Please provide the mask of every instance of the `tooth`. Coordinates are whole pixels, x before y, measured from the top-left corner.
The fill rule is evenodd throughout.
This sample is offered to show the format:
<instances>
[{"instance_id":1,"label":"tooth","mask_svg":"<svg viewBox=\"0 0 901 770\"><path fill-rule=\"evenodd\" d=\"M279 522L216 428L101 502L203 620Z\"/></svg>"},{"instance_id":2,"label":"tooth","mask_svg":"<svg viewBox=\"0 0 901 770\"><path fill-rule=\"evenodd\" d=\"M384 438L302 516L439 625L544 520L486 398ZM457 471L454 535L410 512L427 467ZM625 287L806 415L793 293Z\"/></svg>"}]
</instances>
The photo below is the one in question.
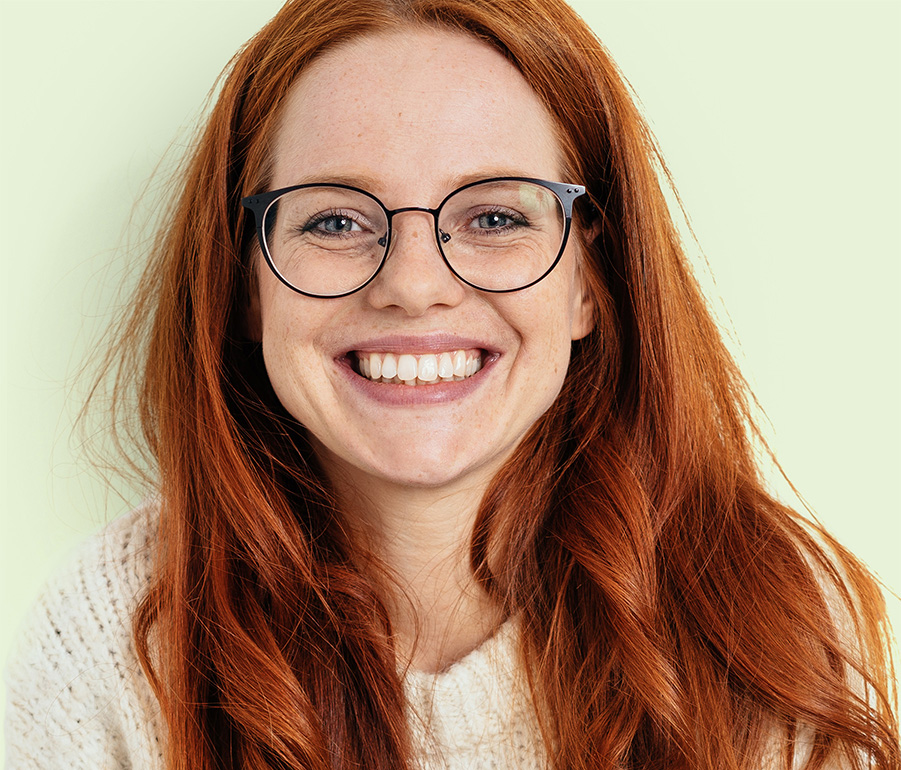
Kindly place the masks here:
<instances>
[{"instance_id":1,"label":"tooth","mask_svg":"<svg viewBox=\"0 0 901 770\"><path fill-rule=\"evenodd\" d=\"M395 378L397 374L397 359L393 353L386 353L381 363L381 375L385 381L389 381Z\"/></svg>"},{"instance_id":2,"label":"tooth","mask_svg":"<svg viewBox=\"0 0 901 770\"><path fill-rule=\"evenodd\" d=\"M438 369L438 363L437 356L433 354L428 354L420 356L418 364L418 379L425 382L433 382L438 379L439 374Z\"/></svg>"},{"instance_id":3,"label":"tooth","mask_svg":"<svg viewBox=\"0 0 901 770\"><path fill-rule=\"evenodd\" d=\"M398 358L397 365L397 376L405 382L415 380L417 376L417 363L414 356L407 354L403 354Z\"/></svg>"},{"instance_id":4,"label":"tooth","mask_svg":"<svg viewBox=\"0 0 901 770\"><path fill-rule=\"evenodd\" d=\"M411 354L376 353L357 353L357 364L360 374L376 382L413 385L423 385L442 381L447 382L460 381L469 377L482 369L482 359L480 353L470 356L463 349L436 354L425 354L418 356Z\"/></svg>"},{"instance_id":5,"label":"tooth","mask_svg":"<svg viewBox=\"0 0 901 770\"><path fill-rule=\"evenodd\" d=\"M450 353L442 353L438 358L438 366L437 373L440 378L445 379L451 378L453 375L453 360Z\"/></svg>"},{"instance_id":6,"label":"tooth","mask_svg":"<svg viewBox=\"0 0 901 770\"><path fill-rule=\"evenodd\" d=\"M454 352L453 357L453 373L455 377L461 377L465 376L466 362L466 355L464 351L459 350Z\"/></svg>"}]
</instances>

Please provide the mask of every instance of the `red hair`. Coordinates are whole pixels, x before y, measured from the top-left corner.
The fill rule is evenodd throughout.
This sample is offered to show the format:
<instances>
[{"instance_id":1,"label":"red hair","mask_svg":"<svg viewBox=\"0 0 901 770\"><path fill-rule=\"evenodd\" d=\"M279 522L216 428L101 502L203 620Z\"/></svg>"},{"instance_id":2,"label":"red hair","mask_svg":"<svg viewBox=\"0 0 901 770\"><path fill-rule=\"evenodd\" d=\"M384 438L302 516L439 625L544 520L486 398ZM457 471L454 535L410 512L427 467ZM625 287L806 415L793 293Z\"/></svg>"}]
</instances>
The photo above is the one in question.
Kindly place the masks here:
<instances>
[{"instance_id":1,"label":"red hair","mask_svg":"<svg viewBox=\"0 0 901 770\"><path fill-rule=\"evenodd\" d=\"M573 180L585 183L597 211L599 236L584 246L585 271L596 306L595 330L573 346L570 369L558 400L530 431L486 493L472 537L472 569L498 604L522 619L521 659L554 768L758 768L774 746L781 766L791 768L796 736L810 735L810 770L838 757L852 767L898 768L901 763L890 685L882 595L865 569L837 543L766 493L754 461L748 396L689 269L665 203L655 146L613 62L587 26L560 0L299 0L289 3L232 61L216 104L185 172L181 194L152 262L125 337L126 363L145 350L139 378L141 427L158 470L161 499L159 560L154 583L134 618L139 653L167 721L170 768L404 768L412 758L386 606L363 568L300 425L281 407L266 378L258 345L245 341L244 316L253 285L252 229L238 201L264 188L279 105L301 71L326 49L357 36L424 24L468 32L500 50L519 70L556 119Z\"/></svg>"}]
</instances>

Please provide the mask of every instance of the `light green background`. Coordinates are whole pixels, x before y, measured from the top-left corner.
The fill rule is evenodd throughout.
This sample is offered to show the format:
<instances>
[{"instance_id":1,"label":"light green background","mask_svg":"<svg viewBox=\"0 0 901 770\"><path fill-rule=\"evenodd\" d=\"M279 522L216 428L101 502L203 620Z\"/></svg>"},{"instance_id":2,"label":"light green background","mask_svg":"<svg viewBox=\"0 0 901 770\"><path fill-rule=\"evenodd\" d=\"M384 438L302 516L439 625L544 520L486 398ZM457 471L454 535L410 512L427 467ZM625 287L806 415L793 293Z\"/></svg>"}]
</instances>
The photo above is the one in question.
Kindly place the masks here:
<instances>
[{"instance_id":1,"label":"light green background","mask_svg":"<svg viewBox=\"0 0 901 770\"><path fill-rule=\"evenodd\" d=\"M582 2L573 3L604 40L640 96L676 181L711 269L697 261L717 312L737 343L733 348L771 422L767 432L787 473L825 524L896 590L901 586L901 234L901 8L897 3L737 2L702 3ZM0 650L5 656L16 627L41 583L70 547L126 508L79 460L69 434L79 397L71 382L106 321L140 236L128 220L143 221L163 175L146 186L155 169L177 159L208 90L232 53L278 9L271 1L109 2L3 2L0 6L0 198L3 310L3 399L2 616ZM897 600L891 600L896 626L901 626Z\"/></svg>"}]
</instances>

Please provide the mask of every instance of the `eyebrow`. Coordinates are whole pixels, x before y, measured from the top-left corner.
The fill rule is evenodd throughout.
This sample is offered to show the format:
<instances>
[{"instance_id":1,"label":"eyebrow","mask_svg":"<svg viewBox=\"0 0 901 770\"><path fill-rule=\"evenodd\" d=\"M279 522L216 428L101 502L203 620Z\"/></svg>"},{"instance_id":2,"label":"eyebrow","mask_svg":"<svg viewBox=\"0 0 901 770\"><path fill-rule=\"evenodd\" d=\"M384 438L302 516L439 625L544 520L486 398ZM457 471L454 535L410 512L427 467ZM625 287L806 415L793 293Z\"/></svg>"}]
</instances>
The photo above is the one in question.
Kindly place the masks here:
<instances>
[{"instance_id":1,"label":"eyebrow","mask_svg":"<svg viewBox=\"0 0 901 770\"><path fill-rule=\"evenodd\" d=\"M292 185L309 184L339 184L362 188L368 191L378 187L377 180L373 177L363 174L357 174L325 173L301 177L302 178L292 181Z\"/></svg>"},{"instance_id":2,"label":"eyebrow","mask_svg":"<svg viewBox=\"0 0 901 770\"><path fill-rule=\"evenodd\" d=\"M291 183L292 185L309 184L330 184L345 185L358 188L377 195L383 195L385 191L384 185L378 178L364 173L336 173L327 172L315 175L305 176ZM541 175L534 172L526 172L521 169L505 167L488 167L449 177L445 185L444 196L470 183L495 178L509 177L534 178Z\"/></svg>"}]
</instances>

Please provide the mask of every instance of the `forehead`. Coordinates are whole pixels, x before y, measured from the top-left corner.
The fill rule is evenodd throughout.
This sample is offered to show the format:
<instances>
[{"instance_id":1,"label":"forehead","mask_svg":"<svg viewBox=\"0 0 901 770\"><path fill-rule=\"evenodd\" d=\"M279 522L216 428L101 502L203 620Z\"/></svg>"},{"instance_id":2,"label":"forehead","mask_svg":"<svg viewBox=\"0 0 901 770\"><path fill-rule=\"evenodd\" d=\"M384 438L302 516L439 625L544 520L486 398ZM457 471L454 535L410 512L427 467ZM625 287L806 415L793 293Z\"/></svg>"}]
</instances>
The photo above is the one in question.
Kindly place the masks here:
<instances>
[{"instance_id":1,"label":"forehead","mask_svg":"<svg viewBox=\"0 0 901 770\"><path fill-rule=\"evenodd\" d=\"M562 156L553 120L546 108L516 68L488 44L462 33L430 28L415 28L361 37L327 52L302 73L286 98L274 144L273 187L323 180L356 182L377 194L390 192L436 196L469 179L488 176L519 175L560 179Z\"/></svg>"}]
</instances>

